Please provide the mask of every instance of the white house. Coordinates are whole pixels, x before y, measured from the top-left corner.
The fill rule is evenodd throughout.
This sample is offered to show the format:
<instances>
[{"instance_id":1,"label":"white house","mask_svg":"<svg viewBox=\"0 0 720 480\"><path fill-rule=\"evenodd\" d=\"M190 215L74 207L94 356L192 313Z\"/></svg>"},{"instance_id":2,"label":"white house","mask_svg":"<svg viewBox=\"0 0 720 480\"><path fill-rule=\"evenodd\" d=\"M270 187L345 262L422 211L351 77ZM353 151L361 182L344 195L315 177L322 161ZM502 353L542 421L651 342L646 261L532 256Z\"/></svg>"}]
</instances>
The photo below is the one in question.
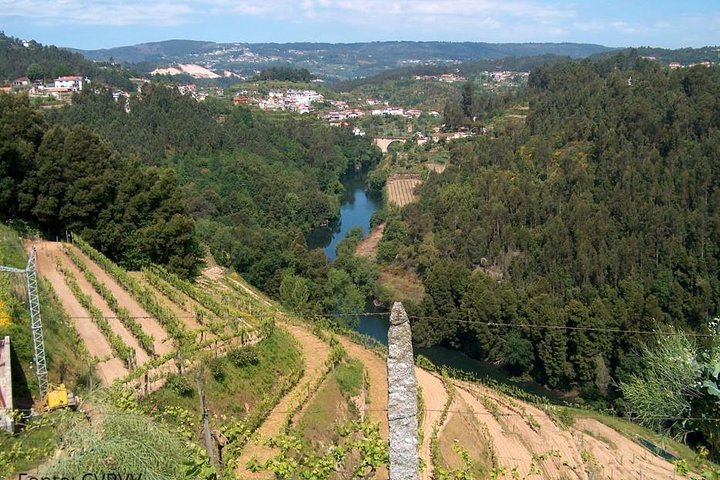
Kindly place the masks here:
<instances>
[{"instance_id":1,"label":"white house","mask_svg":"<svg viewBox=\"0 0 720 480\"><path fill-rule=\"evenodd\" d=\"M55 88L64 88L76 91L81 91L84 79L80 76L63 76L54 80L54 84Z\"/></svg>"}]
</instances>

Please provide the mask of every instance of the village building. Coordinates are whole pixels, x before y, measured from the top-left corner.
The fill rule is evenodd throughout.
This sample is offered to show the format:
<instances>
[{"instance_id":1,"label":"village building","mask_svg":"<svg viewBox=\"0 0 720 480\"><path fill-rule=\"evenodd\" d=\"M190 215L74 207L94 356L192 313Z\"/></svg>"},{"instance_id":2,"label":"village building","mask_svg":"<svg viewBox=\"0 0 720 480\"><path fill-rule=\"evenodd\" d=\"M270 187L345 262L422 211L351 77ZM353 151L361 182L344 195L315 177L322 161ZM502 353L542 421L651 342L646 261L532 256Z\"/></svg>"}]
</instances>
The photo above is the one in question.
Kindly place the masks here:
<instances>
[{"instance_id":1,"label":"village building","mask_svg":"<svg viewBox=\"0 0 720 480\"><path fill-rule=\"evenodd\" d=\"M12 83L12 87L17 88L29 88L31 84L31 83L28 77L22 77L15 79Z\"/></svg>"},{"instance_id":2,"label":"village building","mask_svg":"<svg viewBox=\"0 0 720 480\"><path fill-rule=\"evenodd\" d=\"M54 80L54 87L58 89L64 88L73 91L81 91L85 80L82 76L62 76Z\"/></svg>"}]
</instances>

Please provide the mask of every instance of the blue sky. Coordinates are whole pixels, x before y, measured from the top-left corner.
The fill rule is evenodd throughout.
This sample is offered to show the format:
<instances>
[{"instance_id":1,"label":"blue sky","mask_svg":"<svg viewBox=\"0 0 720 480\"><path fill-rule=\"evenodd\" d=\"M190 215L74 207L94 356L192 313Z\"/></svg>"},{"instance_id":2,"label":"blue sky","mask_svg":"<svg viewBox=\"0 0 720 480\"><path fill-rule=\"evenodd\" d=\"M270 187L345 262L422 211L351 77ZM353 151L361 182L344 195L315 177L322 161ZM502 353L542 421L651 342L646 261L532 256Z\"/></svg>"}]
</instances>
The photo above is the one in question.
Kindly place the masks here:
<instances>
[{"instance_id":1,"label":"blue sky","mask_svg":"<svg viewBox=\"0 0 720 480\"><path fill-rule=\"evenodd\" d=\"M47 44L88 49L102 48L178 38L227 42L349 42L383 40L423 40L513 42L585 42L616 46L695 47L720 44L720 0L608 0L602 1L574 0L268 0L0 0L0 27L6 34Z\"/></svg>"}]
</instances>

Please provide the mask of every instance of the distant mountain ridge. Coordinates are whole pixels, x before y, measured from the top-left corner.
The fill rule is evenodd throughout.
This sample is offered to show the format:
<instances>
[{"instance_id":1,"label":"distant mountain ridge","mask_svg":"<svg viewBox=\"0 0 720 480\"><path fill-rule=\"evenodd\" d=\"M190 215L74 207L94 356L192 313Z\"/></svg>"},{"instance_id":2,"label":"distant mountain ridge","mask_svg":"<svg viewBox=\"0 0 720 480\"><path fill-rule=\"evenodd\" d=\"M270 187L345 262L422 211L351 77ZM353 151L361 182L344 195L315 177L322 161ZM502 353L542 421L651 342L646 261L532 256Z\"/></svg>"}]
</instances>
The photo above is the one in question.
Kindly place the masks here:
<instances>
[{"instance_id":1,"label":"distant mountain ridge","mask_svg":"<svg viewBox=\"0 0 720 480\"><path fill-rule=\"evenodd\" d=\"M391 68L426 64L435 65L522 56L553 55L581 58L614 50L603 45L575 43L520 43L384 41L380 42L342 43L337 44L300 42L296 43L220 43L205 41L181 40L170 40L98 50L72 50L92 60L131 63L142 63L148 66L165 66L172 63L198 63L215 70L230 69L237 71L253 71L273 65L289 65L306 68L327 78L351 78L372 75Z\"/></svg>"},{"instance_id":2,"label":"distant mountain ridge","mask_svg":"<svg viewBox=\"0 0 720 480\"><path fill-rule=\"evenodd\" d=\"M575 57L582 57L614 50L613 48L595 44L573 43L489 43L483 42L395 41L346 43L321 43L305 42L283 43L247 43L243 42L219 43L208 41L182 40L171 40L94 50L86 50L70 49L94 60L108 60L112 57L115 61L128 62L141 62L162 59L172 59L235 47L249 48L260 54L278 53L295 51L304 52L320 51L349 53L353 52L359 55L370 55L376 53L429 56L444 55L455 60L468 60L490 58L501 58L505 56L525 56L551 54Z\"/></svg>"}]
</instances>

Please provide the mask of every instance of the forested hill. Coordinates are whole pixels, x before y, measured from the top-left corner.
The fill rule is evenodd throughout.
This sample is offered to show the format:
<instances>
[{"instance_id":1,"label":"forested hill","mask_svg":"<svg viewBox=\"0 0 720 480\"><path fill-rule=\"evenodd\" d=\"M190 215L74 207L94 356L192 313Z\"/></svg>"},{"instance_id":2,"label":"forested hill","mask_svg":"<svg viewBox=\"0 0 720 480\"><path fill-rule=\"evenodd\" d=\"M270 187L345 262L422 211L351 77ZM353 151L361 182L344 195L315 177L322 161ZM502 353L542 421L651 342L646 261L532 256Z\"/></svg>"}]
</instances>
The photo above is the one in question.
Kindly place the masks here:
<instances>
[{"instance_id":1,"label":"forested hill","mask_svg":"<svg viewBox=\"0 0 720 480\"><path fill-rule=\"evenodd\" d=\"M720 298L720 67L672 70L637 56L620 55L605 60L566 62L538 69L530 75L530 110L526 126L508 134L456 142L451 147L451 165L441 176L432 176L421 188L420 203L404 208L399 218L388 224L381 248L398 262L421 273L427 295L416 311L433 318L416 322L413 336L422 344L450 344L474 356L495 361L512 358L514 367L553 387L582 388L588 398L612 398L615 393L609 379L623 379L638 366L633 353L656 341L651 336L611 334L614 329L641 331L677 329L708 333L708 323L719 314ZM538 325L542 328L488 327L487 322ZM595 328L599 331L574 331L565 327Z\"/></svg>"},{"instance_id":2,"label":"forested hill","mask_svg":"<svg viewBox=\"0 0 720 480\"><path fill-rule=\"evenodd\" d=\"M85 58L81 55L55 46L45 46L34 41L24 42L19 39L7 36L0 32L0 82L8 83L21 76L26 76L33 80L48 80L65 75L79 75L111 85L131 89L132 85L129 81L129 73L120 67L109 64L98 64Z\"/></svg>"},{"instance_id":3,"label":"forested hill","mask_svg":"<svg viewBox=\"0 0 720 480\"><path fill-rule=\"evenodd\" d=\"M0 94L0 221L9 222L31 230L38 229L48 238L65 237L69 231L80 234L109 255L132 269L151 262L166 265L178 274L192 276L198 273L199 259L202 253L196 236L194 222L187 213L188 208L178 184L175 172L166 168L144 166L135 158L119 154L95 132L83 125L53 126L46 121L35 107L31 106L27 96Z\"/></svg>"},{"instance_id":4,"label":"forested hill","mask_svg":"<svg viewBox=\"0 0 720 480\"><path fill-rule=\"evenodd\" d=\"M332 270L322 250L308 251L305 236L310 230L338 217L342 187L339 178L349 170L372 166L380 160L381 152L367 138L353 135L351 128L331 127L313 117L264 112L209 99L201 103L178 93L177 89L155 84L146 86L142 94L130 99L129 111L113 100L111 92L85 92L75 97L73 105L47 113L48 122L65 126L84 125L108 140L121 154L139 157L144 164L170 167L178 173L190 214L198 223L198 235L221 264L232 267L268 293L279 297L283 280L300 282L306 300L315 311L330 310L348 294L361 309L365 300L356 287L367 288L368 280L351 279L349 273Z\"/></svg>"},{"instance_id":5,"label":"forested hill","mask_svg":"<svg viewBox=\"0 0 720 480\"><path fill-rule=\"evenodd\" d=\"M316 43L312 42L298 43L222 43L180 40L156 42L98 50L74 50L93 60L107 60L112 57L117 61L136 62L166 60L180 60L189 56L236 47L247 48L260 55L292 56L299 53L305 56L310 53L321 53L329 61L338 60L344 57L348 60L355 58L374 58L376 62L392 64L402 60L434 59L463 60L471 60L508 57L509 56L531 56L549 54L564 55L575 58L580 58L612 49L594 44L566 43L510 43L415 41L389 41L354 43Z\"/></svg>"}]
</instances>

